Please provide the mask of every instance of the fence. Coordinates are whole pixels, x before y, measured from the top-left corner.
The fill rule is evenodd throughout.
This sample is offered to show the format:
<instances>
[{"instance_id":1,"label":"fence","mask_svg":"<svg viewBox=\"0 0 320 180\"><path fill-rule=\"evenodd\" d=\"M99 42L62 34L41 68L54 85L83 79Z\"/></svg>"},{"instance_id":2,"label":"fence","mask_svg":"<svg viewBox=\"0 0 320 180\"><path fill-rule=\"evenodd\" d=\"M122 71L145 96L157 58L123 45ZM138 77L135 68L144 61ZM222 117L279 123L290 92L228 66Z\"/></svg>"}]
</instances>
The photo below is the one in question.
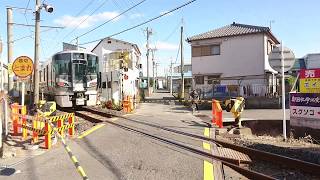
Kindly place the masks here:
<instances>
[{"instance_id":1,"label":"fence","mask_svg":"<svg viewBox=\"0 0 320 180\"><path fill-rule=\"evenodd\" d=\"M40 115L33 116L27 115L26 106L22 106L17 103L11 104L12 111L11 116L12 120L13 136L19 136L21 130L22 132L22 139L25 140L28 138L28 134L32 134L32 143L39 143L39 136L44 136L45 146L46 149L50 149L52 145L51 138L55 130L62 136L64 136L64 132L67 128L70 136L74 135L75 118L74 113L68 113L60 116L44 117ZM31 133L28 133L29 130Z\"/></svg>"}]
</instances>

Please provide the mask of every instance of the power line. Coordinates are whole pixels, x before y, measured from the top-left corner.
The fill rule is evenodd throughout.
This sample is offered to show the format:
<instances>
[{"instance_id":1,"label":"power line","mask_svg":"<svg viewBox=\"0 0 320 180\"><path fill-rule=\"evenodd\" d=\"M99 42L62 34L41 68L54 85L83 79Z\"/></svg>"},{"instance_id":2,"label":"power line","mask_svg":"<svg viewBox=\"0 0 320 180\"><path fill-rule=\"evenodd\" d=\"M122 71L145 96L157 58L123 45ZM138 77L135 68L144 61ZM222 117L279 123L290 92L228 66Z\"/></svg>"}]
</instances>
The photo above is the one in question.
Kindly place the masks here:
<instances>
[{"instance_id":1,"label":"power line","mask_svg":"<svg viewBox=\"0 0 320 180\"><path fill-rule=\"evenodd\" d=\"M43 25L39 27L49 28L58 29L62 29L66 27L56 26L49 26ZM11 23L11 24L19 26L34 27L35 25L26 24L16 23Z\"/></svg>"},{"instance_id":2,"label":"power line","mask_svg":"<svg viewBox=\"0 0 320 180\"><path fill-rule=\"evenodd\" d=\"M163 41L167 41L168 39L172 37L172 36L178 29L181 25L181 23L178 23L176 27L174 29Z\"/></svg>"},{"instance_id":3,"label":"power line","mask_svg":"<svg viewBox=\"0 0 320 180\"><path fill-rule=\"evenodd\" d=\"M192 0L185 3L182 5L175 8L160 15L150 19L146 21L132 27L126 29L117 33L113 34L107 37L111 37L112 37L123 33L136 28L140 26L144 25L148 23L158 19L177 10L178 10L196 1L197 0ZM80 44L81 45L83 45L99 41L105 39L106 37L104 38L102 38L95 40Z\"/></svg>"},{"instance_id":4,"label":"power line","mask_svg":"<svg viewBox=\"0 0 320 180\"><path fill-rule=\"evenodd\" d=\"M133 6L132 6L116 16L109 20L105 22L90 30L85 33L82 34L76 37L78 38L90 33L91 32L110 22L124 14L129 11L138 6L147 0L143 0L141 1ZM76 39L76 38L72 40L70 41L72 41Z\"/></svg>"},{"instance_id":5,"label":"power line","mask_svg":"<svg viewBox=\"0 0 320 180\"><path fill-rule=\"evenodd\" d=\"M74 32L79 26L83 23L97 11L107 2L110 0L106 0L95 9L91 12L89 16L88 16L79 23L74 29L63 38L64 39Z\"/></svg>"},{"instance_id":6,"label":"power line","mask_svg":"<svg viewBox=\"0 0 320 180\"><path fill-rule=\"evenodd\" d=\"M16 39L11 42L15 42L29 37L31 38L34 37L34 34L29 34L31 35L24 36ZM51 30L53 29L47 29L42 31L41 30L41 34L43 32L46 32ZM31 33L32 33L32 32L31 31Z\"/></svg>"}]
</instances>

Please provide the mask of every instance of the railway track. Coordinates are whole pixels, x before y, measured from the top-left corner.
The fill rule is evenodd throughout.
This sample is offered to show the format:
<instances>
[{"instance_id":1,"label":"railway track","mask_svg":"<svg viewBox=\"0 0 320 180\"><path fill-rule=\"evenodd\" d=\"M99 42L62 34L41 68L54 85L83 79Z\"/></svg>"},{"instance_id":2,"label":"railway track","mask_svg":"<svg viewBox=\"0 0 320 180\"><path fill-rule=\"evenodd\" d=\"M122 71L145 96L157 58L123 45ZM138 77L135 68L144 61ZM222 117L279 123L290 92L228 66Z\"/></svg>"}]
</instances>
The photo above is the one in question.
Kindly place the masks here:
<instances>
[{"instance_id":1,"label":"railway track","mask_svg":"<svg viewBox=\"0 0 320 180\"><path fill-rule=\"evenodd\" d=\"M98 114L99 113L92 113L92 111L87 111L81 110L83 111L77 111L76 110L75 115L82 118L94 123L107 123L122 129L128 131L139 134L146 137L162 142L170 145L187 151L201 156L222 162L222 164L227 166L235 170L248 178L253 179L275 179L275 178L244 168L239 166L239 161L237 160L222 157L214 155L210 153L203 151L200 150L190 146L188 146L183 143L175 141L171 139L165 138L155 134L147 132L138 128L133 127L119 123L111 121L110 122L110 117L106 117Z\"/></svg>"},{"instance_id":2,"label":"railway track","mask_svg":"<svg viewBox=\"0 0 320 180\"><path fill-rule=\"evenodd\" d=\"M220 146L231 149L246 154L252 158L256 160L260 160L265 161L284 166L288 168L297 169L303 172L318 176L320 176L320 165L318 164L308 162L297 159L284 156L272 153L254 149L222 141L202 136L173 129L165 127L155 124L144 122L136 120L130 118L117 115L113 115L108 112L103 112L98 110L94 108L83 108L82 110L98 115L103 116L109 117L114 116L134 122L140 124L159 129L173 133L194 138L196 139L208 141L212 142ZM227 159L222 159L221 157L210 154L204 152L203 155L210 158L222 160L228 163L234 164L233 160ZM114 122L106 121L106 122L122 128L127 128L130 130L144 134L144 132L127 127ZM90 120L96 121L97 119L94 118ZM183 144L179 144L178 146L183 147ZM239 171L236 169L239 173L244 174ZM203 152L198 152L201 153Z\"/></svg>"}]
</instances>

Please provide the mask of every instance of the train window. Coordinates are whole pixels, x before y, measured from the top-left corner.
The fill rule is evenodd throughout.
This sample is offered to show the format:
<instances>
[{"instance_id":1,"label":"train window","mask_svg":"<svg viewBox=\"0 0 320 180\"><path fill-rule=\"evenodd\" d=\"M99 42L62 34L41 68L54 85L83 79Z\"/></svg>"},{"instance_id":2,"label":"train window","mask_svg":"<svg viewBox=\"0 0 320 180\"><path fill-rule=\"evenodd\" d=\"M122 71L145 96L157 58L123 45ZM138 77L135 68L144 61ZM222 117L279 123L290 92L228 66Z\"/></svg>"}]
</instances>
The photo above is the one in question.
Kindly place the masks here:
<instances>
[{"instance_id":1,"label":"train window","mask_svg":"<svg viewBox=\"0 0 320 180\"><path fill-rule=\"evenodd\" d=\"M87 57L87 63L88 61L87 69L87 73L90 74L97 74L98 70L98 60L97 56L88 54Z\"/></svg>"},{"instance_id":2,"label":"train window","mask_svg":"<svg viewBox=\"0 0 320 180\"><path fill-rule=\"evenodd\" d=\"M55 55L54 59L55 64L54 64L56 75L69 75L71 71L71 55L68 53L64 54L59 54Z\"/></svg>"}]
</instances>

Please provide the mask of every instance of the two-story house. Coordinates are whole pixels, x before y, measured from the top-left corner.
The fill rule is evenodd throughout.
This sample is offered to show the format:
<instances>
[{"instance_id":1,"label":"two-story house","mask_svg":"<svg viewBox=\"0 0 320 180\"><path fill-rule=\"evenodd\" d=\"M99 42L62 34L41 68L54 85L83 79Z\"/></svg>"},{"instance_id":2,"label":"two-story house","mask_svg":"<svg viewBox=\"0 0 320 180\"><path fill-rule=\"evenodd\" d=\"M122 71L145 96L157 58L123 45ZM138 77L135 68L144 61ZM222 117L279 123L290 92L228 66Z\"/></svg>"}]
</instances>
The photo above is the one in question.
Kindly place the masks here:
<instances>
[{"instance_id":1,"label":"two-story house","mask_svg":"<svg viewBox=\"0 0 320 180\"><path fill-rule=\"evenodd\" d=\"M135 44L112 38L105 38L98 43L93 49L92 52L96 54L99 58L99 70L101 78L100 83L101 100L112 100L118 104L127 96L136 97L138 96L139 80L139 74L141 70L140 57L141 59L141 53L137 45Z\"/></svg>"},{"instance_id":2,"label":"two-story house","mask_svg":"<svg viewBox=\"0 0 320 180\"><path fill-rule=\"evenodd\" d=\"M250 94L257 96L262 96L268 93L275 92L275 84L276 82L274 74L277 73L270 66L268 62L268 54L271 52L274 45L279 44L279 40L274 36L268 27L255 26L251 25L239 24L235 22L229 25L200 34L189 37L187 40L191 45L192 53L191 61L192 65L192 73L195 88L208 87L212 87L212 84L218 84L232 87L232 90L236 88L240 95ZM219 90L228 89L228 87Z\"/></svg>"}]
</instances>

